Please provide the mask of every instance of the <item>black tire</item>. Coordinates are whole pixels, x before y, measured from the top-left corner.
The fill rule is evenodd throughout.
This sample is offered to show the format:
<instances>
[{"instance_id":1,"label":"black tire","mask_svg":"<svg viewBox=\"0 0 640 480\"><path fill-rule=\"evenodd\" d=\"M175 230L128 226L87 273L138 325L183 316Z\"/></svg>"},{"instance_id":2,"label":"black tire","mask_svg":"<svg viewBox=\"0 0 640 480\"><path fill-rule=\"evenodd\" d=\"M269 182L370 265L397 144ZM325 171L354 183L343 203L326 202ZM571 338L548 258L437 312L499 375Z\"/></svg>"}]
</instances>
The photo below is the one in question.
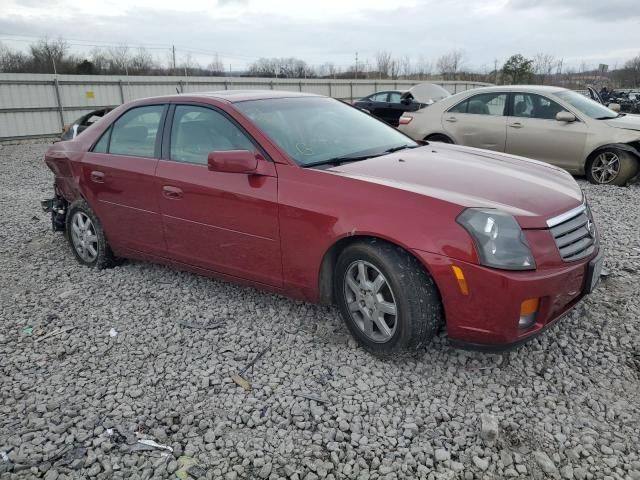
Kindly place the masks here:
<instances>
[{"instance_id":1,"label":"black tire","mask_svg":"<svg viewBox=\"0 0 640 480\"><path fill-rule=\"evenodd\" d=\"M102 226L98 218L85 200L80 199L75 201L69 206L66 217L66 235L72 250L77 260L82 264L91 268L102 269L114 266L118 263L109 246ZM88 233L95 236L95 242L91 242L96 253L95 255L89 255L92 259L82 255L82 249L74 243L74 223L77 217L84 218L88 218L91 226L87 228ZM85 251L90 253L88 247Z\"/></svg>"},{"instance_id":2,"label":"black tire","mask_svg":"<svg viewBox=\"0 0 640 480\"><path fill-rule=\"evenodd\" d=\"M417 350L424 346L438 331L444 322L442 306L439 293L433 279L418 261L402 249L386 242L373 239L352 244L346 247L338 258L334 272L334 297L350 332L365 349L376 356L385 357L404 352ZM372 266L371 272L375 275L376 270L382 274L388 285L382 295L392 298L396 307L396 316L392 319L393 333L389 338L382 340L373 338L376 333L381 336L386 334L376 326L369 336L362 326L358 326L358 316L362 322L362 311L351 312L348 304L355 305L356 299L347 288L347 275L360 261ZM360 300L360 304L366 309L364 301Z\"/></svg>"},{"instance_id":3,"label":"black tire","mask_svg":"<svg viewBox=\"0 0 640 480\"><path fill-rule=\"evenodd\" d=\"M431 142L437 142L451 144L455 143L447 136L442 134L441 134L435 134L429 136L425 138L426 141Z\"/></svg>"},{"instance_id":4,"label":"black tire","mask_svg":"<svg viewBox=\"0 0 640 480\"><path fill-rule=\"evenodd\" d=\"M585 170L586 176L590 183L594 184L605 185L625 186L638 172L638 159L631 153L621 150L611 148L598 151L591 155L587 161ZM601 155L609 156L613 156L617 157L619 166L616 174L611 176L611 178L603 177L601 170L597 170L602 166Z\"/></svg>"}]
</instances>

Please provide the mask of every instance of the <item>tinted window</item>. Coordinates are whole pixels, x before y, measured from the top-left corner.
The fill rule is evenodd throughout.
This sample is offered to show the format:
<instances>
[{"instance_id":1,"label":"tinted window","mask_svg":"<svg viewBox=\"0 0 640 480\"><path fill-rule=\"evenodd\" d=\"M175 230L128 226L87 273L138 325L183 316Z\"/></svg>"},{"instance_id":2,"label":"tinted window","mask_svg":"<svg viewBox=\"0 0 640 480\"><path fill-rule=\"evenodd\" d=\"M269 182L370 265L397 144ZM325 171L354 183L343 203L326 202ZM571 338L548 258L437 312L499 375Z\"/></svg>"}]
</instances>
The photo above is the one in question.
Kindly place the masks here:
<instances>
[{"instance_id":1,"label":"tinted window","mask_svg":"<svg viewBox=\"0 0 640 480\"><path fill-rule=\"evenodd\" d=\"M99 141L98 141L94 147L93 151L97 153L107 153L107 151L109 139L111 132L111 128L110 128L105 132L104 132L102 136Z\"/></svg>"},{"instance_id":2,"label":"tinted window","mask_svg":"<svg viewBox=\"0 0 640 480\"><path fill-rule=\"evenodd\" d=\"M302 165L348 156L374 155L383 153L387 149L407 145L413 147L418 145L409 138L395 129L359 110L334 99L319 97L296 97L294 98L271 99L237 102L234 106L241 111L293 159Z\"/></svg>"},{"instance_id":3,"label":"tinted window","mask_svg":"<svg viewBox=\"0 0 640 480\"><path fill-rule=\"evenodd\" d=\"M473 96L450 109L449 112L458 113L464 113L497 116L503 116L507 97L507 93L485 93Z\"/></svg>"},{"instance_id":4,"label":"tinted window","mask_svg":"<svg viewBox=\"0 0 640 480\"><path fill-rule=\"evenodd\" d=\"M513 116L523 118L551 119L555 119L557 113L566 110L555 102L543 96L532 94L519 93L514 95L513 106Z\"/></svg>"},{"instance_id":5,"label":"tinted window","mask_svg":"<svg viewBox=\"0 0 640 480\"><path fill-rule=\"evenodd\" d=\"M115 122L111 129L112 130L108 153L133 156L146 157L154 157L156 138L158 132L163 109L164 107L160 105L155 105L135 108L127 112Z\"/></svg>"},{"instance_id":6,"label":"tinted window","mask_svg":"<svg viewBox=\"0 0 640 480\"><path fill-rule=\"evenodd\" d=\"M370 96L369 99L370 101L379 102L386 102L387 100L387 92L381 92L383 93L378 93Z\"/></svg>"},{"instance_id":7,"label":"tinted window","mask_svg":"<svg viewBox=\"0 0 640 480\"><path fill-rule=\"evenodd\" d=\"M400 103L401 101L401 94L398 92L390 92L389 95L389 102L394 103Z\"/></svg>"},{"instance_id":8,"label":"tinted window","mask_svg":"<svg viewBox=\"0 0 640 480\"><path fill-rule=\"evenodd\" d=\"M194 106L178 105L175 110L171 132L170 158L174 160L202 164L207 164L208 153L215 151L236 150L255 150L254 145L238 127L222 114L210 108Z\"/></svg>"}]
</instances>

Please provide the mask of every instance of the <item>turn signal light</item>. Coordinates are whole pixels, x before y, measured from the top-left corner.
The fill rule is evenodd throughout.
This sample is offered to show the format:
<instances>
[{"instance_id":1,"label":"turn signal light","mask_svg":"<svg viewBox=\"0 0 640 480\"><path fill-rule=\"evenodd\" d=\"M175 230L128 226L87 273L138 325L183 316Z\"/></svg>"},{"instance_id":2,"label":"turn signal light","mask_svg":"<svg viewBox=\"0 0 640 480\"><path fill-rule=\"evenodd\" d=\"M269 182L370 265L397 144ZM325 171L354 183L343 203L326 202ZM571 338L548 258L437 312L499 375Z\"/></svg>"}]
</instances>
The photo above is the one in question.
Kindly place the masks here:
<instances>
[{"instance_id":1,"label":"turn signal light","mask_svg":"<svg viewBox=\"0 0 640 480\"><path fill-rule=\"evenodd\" d=\"M460 267L454 265L452 268L453 272L458 284L460 291L464 296L469 294L467 283L462 270Z\"/></svg>"},{"instance_id":2,"label":"turn signal light","mask_svg":"<svg viewBox=\"0 0 640 480\"><path fill-rule=\"evenodd\" d=\"M528 299L522 302L520 312L519 327L522 329L526 329L530 327L534 324L536 319L539 306L539 298L535 298L531 299Z\"/></svg>"}]
</instances>

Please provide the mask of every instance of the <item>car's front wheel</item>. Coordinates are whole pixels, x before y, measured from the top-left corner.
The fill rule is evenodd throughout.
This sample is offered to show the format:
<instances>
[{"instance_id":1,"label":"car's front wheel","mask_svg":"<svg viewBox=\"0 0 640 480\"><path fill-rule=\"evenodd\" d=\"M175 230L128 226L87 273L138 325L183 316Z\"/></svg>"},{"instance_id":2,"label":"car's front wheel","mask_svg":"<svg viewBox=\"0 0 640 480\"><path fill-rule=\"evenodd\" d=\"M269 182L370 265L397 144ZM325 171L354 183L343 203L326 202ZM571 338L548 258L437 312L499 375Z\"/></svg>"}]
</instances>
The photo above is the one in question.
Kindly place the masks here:
<instances>
[{"instance_id":1,"label":"car's front wheel","mask_svg":"<svg viewBox=\"0 0 640 480\"><path fill-rule=\"evenodd\" d=\"M377 356L388 356L399 352L418 349L426 344L437 332L443 322L442 308L439 293L432 278L417 260L399 247L385 242L373 239L349 245L339 256L334 273L334 294L343 317L351 333L364 348Z\"/></svg>"},{"instance_id":2,"label":"car's front wheel","mask_svg":"<svg viewBox=\"0 0 640 480\"><path fill-rule=\"evenodd\" d=\"M108 244L100 221L85 200L80 199L72 203L68 210L66 220L66 233L74 254L78 261L86 266L100 269L112 266L116 263L114 257Z\"/></svg>"},{"instance_id":3,"label":"car's front wheel","mask_svg":"<svg viewBox=\"0 0 640 480\"><path fill-rule=\"evenodd\" d=\"M622 150L612 149L606 149L591 156L586 165L586 175L588 180L594 184L606 184L620 186L626 185L628 181L636 175L638 171L638 159L631 154Z\"/></svg>"}]
</instances>

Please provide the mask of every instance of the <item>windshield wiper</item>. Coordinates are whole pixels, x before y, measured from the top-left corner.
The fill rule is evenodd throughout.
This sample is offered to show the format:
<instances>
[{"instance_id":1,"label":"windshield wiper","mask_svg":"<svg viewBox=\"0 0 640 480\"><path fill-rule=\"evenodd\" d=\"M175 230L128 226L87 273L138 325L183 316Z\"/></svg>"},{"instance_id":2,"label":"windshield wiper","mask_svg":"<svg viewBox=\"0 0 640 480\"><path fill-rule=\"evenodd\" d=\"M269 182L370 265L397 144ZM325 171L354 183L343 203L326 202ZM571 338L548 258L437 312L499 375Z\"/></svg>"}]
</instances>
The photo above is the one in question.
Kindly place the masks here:
<instances>
[{"instance_id":1,"label":"windshield wiper","mask_svg":"<svg viewBox=\"0 0 640 480\"><path fill-rule=\"evenodd\" d=\"M418 145L410 145L406 144L404 145L390 148L384 151L384 153L391 153L402 150L406 149L410 149L417 148Z\"/></svg>"},{"instance_id":2,"label":"windshield wiper","mask_svg":"<svg viewBox=\"0 0 640 480\"><path fill-rule=\"evenodd\" d=\"M373 155L351 156L337 157L326 160L300 165L304 168L307 168L322 165L327 165L338 166L344 163L364 160L382 155L383 154L371 154Z\"/></svg>"},{"instance_id":3,"label":"windshield wiper","mask_svg":"<svg viewBox=\"0 0 640 480\"><path fill-rule=\"evenodd\" d=\"M344 163L353 162L364 160L381 156L401 150L406 149L416 148L418 145L414 146L406 144L401 146L395 147L390 148L382 152L378 153L365 155L355 156L349 156L337 157L326 160L300 165L304 168L307 168L322 165L327 165L338 166Z\"/></svg>"}]
</instances>

